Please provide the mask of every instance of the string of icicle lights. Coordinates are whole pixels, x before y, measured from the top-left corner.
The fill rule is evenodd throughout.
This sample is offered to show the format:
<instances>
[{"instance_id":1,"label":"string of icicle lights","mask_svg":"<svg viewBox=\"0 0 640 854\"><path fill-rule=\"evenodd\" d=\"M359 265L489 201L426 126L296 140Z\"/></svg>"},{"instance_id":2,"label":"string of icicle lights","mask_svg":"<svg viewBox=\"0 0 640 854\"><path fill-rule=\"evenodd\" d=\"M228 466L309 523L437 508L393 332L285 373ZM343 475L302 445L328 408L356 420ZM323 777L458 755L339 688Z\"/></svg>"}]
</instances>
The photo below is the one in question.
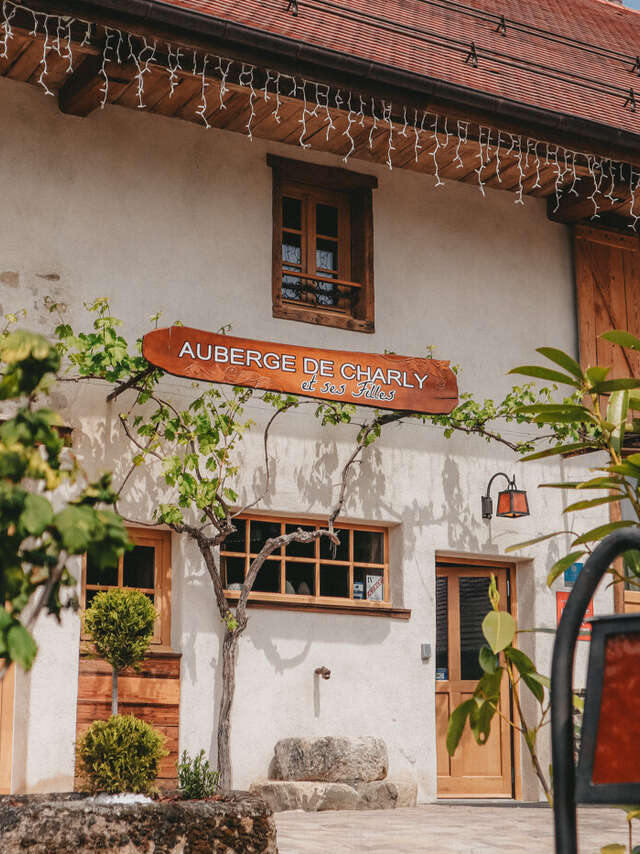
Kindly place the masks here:
<instances>
[{"instance_id":1,"label":"string of icicle lights","mask_svg":"<svg viewBox=\"0 0 640 854\"><path fill-rule=\"evenodd\" d=\"M421 156L431 158L436 187L445 185L440 173L445 151L448 156L447 165L465 169L465 152L475 147L477 184L484 197L488 166L492 165L498 184L503 182L505 160L516 168L515 204L524 204L525 182L535 174L532 190L541 188L541 169L553 168L556 212L564 194L578 196L577 183L588 174L593 190L588 197L593 205L592 219L600 218L600 200L620 201L614 193L622 187L629 191L629 227L637 231L640 220L640 168L525 136L481 125L475 138L470 137L471 122L451 119L430 111L394 106L391 102L274 71L150 39L106 26L100 49L101 108L108 103L112 67L131 63L135 68L137 108L145 109L145 80L155 68L167 74L169 96L173 96L181 78L188 74L200 82L200 102L195 112L207 129L212 112L228 109L225 100L232 82L249 93L249 114L245 131L252 140L258 98L272 104L271 117L280 125L284 98L299 100L299 145L305 149L313 146L307 135L309 120L322 120L325 140L339 132L345 139L345 163L357 151L353 132L371 122L367 145L372 151L377 130L386 131L386 164L391 170L398 137L410 140L416 164ZM9 45L14 36L12 23L19 9L33 18L30 36L43 38L38 81L47 96L56 94L48 87L49 58L53 52L65 61L67 74L74 70L72 29L83 28L82 47L91 45L97 26L86 20L38 12L9 0L2 0L0 19L0 58L8 58ZM346 128L341 132L334 123L333 109L346 113ZM210 104L208 93L211 78L218 82L215 100Z\"/></svg>"}]
</instances>

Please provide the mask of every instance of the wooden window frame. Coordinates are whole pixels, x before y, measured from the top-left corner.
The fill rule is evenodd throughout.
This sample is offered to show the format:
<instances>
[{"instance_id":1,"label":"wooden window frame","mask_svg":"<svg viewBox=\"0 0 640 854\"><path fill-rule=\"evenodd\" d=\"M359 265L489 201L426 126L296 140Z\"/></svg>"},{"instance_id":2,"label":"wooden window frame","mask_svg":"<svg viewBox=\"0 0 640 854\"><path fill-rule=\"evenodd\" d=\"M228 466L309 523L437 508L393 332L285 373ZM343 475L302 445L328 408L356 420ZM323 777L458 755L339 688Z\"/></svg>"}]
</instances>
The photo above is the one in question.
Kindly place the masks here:
<instances>
[{"instance_id":1,"label":"wooden window frame","mask_svg":"<svg viewBox=\"0 0 640 854\"><path fill-rule=\"evenodd\" d=\"M273 182L273 250L272 295L274 317L368 333L375 332L374 309L373 254L373 191L377 186L377 179L373 176L336 168L315 165L267 154L267 164L272 168ZM282 291L283 266L282 253L283 220L282 215L282 201L284 196L304 199L303 209L307 209L306 220L303 224L302 237L316 233L308 211L315 206L312 202L327 203L337 206L343 213L339 217L338 242L339 251L338 276L335 280L349 296L339 307L319 307L283 298ZM303 273L317 275L315 268L315 253L307 236L307 249L302 248ZM347 306L347 300L351 300L353 306Z\"/></svg>"},{"instance_id":2,"label":"wooden window frame","mask_svg":"<svg viewBox=\"0 0 640 854\"><path fill-rule=\"evenodd\" d=\"M273 554L280 562L280 586L284 589L286 574L286 562L315 564L315 590L320 591L320 564L331 564L348 568L349 598L328 596L252 591L247 602L267 606L286 606L296 609L361 612L386 614L406 619L410 616L410 611L392 607L389 568L389 531L388 527L365 524L347 523L336 521L335 528L341 530L381 533L383 537L383 563L364 563L355 560L353 550L353 535L349 536L349 561L334 561L320 557L320 537L315 541L314 557L297 557L285 554L285 546ZM353 598L354 570L355 566L383 571L384 597L381 601ZM326 527L326 519L308 518L293 518L255 514L247 514L237 518L246 521L279 523L281 533L285 533L285 526ZM258 552L250 552L250 525L245 528L245 548L244 552L224 550L224 543L220 550L220 558L245 558L245 575L250 561ZM225 596L231 601L238 600L241 591L225 588Z\"/></svg>"},{"instance_id":3,"label":"wooden window frame","mask_svg":"<svg viewBox=\"0 0 640 854\"><path fill-rule=\"evenodd\" d=\"M151 546L155 548L155 584L153 590L133 587L125 589L140 589L144 592L153 592L155 605L158 614L150 651L161 652L171 651L171 531L132 527L127 527L129 538L134 545ZM81 594L82 610L84 610L86 590L105 590L122 588L123 558L119 559L118 574L118 585L87 585L86 578L86 555L82 562L82 577ZM81 640L86 641L87 637L83 635Z\"/></svg>"}]
</instances>

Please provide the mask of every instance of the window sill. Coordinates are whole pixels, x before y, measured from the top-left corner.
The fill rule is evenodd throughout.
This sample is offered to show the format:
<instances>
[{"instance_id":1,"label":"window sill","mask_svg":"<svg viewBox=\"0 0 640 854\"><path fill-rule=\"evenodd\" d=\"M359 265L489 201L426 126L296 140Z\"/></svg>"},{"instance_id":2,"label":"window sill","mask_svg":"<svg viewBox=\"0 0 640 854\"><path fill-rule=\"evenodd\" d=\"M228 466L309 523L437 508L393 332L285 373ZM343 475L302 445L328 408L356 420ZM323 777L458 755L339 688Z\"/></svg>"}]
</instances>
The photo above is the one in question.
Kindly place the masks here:
<instances>
[{"instance_id":1,"label":"window sill","mask_svg":"<svg viewBox=\"0 0 640 854\"><path fill-rule=\"evenodd\" d=\"M389 602L379 602L352 600L334 600L328 597L322 598L309 597L305 596L299 597L285 596L281 594L257 593L250 593L247 606L260 608L329 613L355 614L369 616L386 617L394 619L410 620L412 610L394 607ZM231 602L236 601L240 595L240 591L230 590L225 590L225 596Z\"/></svg>"},{"instance_id":2,"label":"window sill","mask_svg":"<svg viewBox=\"0 0 640 854\"><path fill-rule=\"evenodd\" d=\"M279 304L273 306L273 317L344 329L351 331L366 333L375 333L375 325L373 321L354 318L348 315L329 310L324 311L320 309L310 308L304 308L296 306Z\"/></svg>"}]
</instances>

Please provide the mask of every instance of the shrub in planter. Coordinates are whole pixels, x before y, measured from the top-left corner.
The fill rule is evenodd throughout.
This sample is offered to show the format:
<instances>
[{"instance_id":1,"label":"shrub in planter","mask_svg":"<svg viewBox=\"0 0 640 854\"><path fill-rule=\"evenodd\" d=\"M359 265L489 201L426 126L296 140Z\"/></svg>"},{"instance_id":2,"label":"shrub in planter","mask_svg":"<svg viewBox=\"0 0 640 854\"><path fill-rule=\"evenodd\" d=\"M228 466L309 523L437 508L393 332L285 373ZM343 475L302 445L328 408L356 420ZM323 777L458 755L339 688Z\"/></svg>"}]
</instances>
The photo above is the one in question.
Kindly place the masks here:
<instances>
[{"instance_id":1,"label":"shrub in planter","mask_svg":"<svg viewBox=\"0 0 640 854\"><path fill-rule=\"evenodd\" d=\"M79 741L77 748L79 772L84 784L93 793L103 792L110 793L131 792L148 794L154 790L153 784L158 774L160 760L167 755L164 736L148 724L132 715L112 715L108 721L95 721Z\"/></svg>"},{"instance_id":2,"label":"shrub in planter","mask_svg":"<svg viewBox=\"0 0 640 854\"><path fill-rule=\"evenodd\" d=\"M219 778L219 772L211 770L209 762L205 757L205 753L203 749L195 758L190 757L185 750L178 767L179 788L184 799L204 799L212 797L218 788Z\"/></svg>"},{"instance_id":3,"label":"shrub in planter","mask_svg":"<svg viewBox=\"0 0 640 854\"><path fill-rule=\"evenodd\" d=\"M112 668L112 714L118 714L118 674L127 667L131 666L135 667L143 658L152 639L157 612L147 596L138 590L118 588L99 593L95 596L85 614L84 621L85 631L95 645L97 654L108 662Z\"/></svg>"}]
</instances>

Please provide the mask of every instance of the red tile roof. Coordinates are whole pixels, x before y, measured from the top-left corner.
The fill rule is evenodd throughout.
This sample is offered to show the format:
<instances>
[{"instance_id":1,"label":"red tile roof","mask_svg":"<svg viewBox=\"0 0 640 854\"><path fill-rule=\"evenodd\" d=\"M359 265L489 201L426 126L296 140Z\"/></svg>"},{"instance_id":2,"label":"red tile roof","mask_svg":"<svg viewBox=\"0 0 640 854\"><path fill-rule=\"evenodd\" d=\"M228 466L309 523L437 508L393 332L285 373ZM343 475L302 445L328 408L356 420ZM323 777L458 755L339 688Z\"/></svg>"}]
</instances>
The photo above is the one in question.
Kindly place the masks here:
<instances>
[{"instance_id":1,"label":"red tile roof","mask_svg":"<svg viewBox=\"0 0 640 854\"><path fill-rule=\"evenodd\" d=\"M640 135L640 77L632 69L640 47L640 13L605 0L409 0L298 0L299 13L296 17L286 11L288 0L165 0L157 5L170 5L308 44L492 95L551 112L570 115ZM464 61L473 41L478 53L478 67ZM636 113L623 105L632 87L638 102ZM496 31L504 14L506 35Z\"/></svg>"}]
</instances>

